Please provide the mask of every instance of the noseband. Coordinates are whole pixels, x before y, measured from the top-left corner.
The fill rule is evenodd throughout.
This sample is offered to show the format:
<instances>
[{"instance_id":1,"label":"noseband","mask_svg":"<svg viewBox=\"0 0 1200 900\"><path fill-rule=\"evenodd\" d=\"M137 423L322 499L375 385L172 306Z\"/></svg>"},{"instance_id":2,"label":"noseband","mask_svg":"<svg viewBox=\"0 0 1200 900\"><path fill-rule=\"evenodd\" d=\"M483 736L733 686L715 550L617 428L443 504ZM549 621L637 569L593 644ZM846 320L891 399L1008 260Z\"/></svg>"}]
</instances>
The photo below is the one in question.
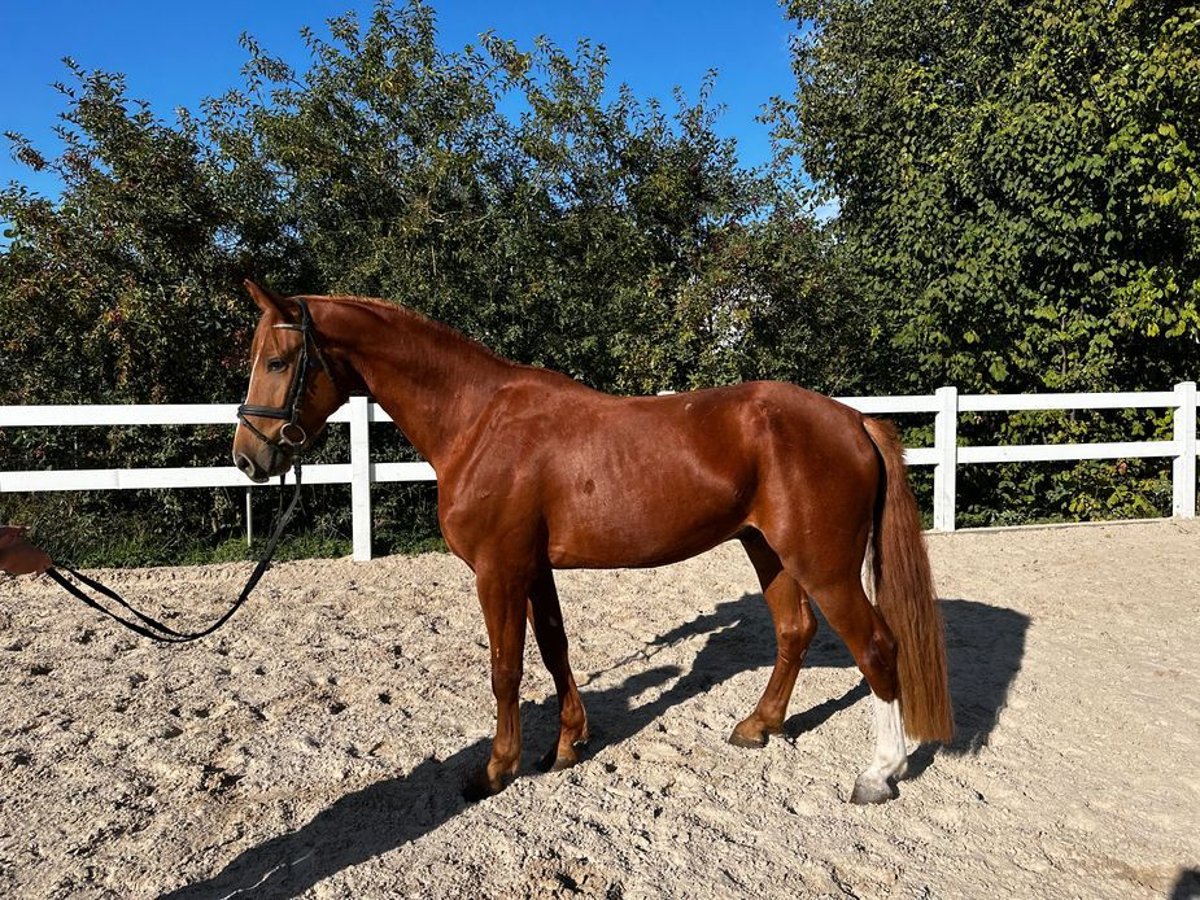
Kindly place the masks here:
<instances>
[{"instance_id":1,"label":"noseband","mask_svg":"<svg viewBox=\"0 0 1200 900\"><path fill-rule=\"evenodd\" d=\"M285 446L296 450L306 442L307 436L299 422L302 400L307 388L310 374L314 368L321 368L332 381L332 376L320 351L312 318L306 303L298 298L296 302L301 314L300 323L276 324L273 328L300 331L302 341L283 407L274 407L243 404L238 407L237 414L240 423L262 441L273 446ZM248 416L285 420L275 440L268 438L263 432L248 420Z\"/></svg>"}]
</instances>

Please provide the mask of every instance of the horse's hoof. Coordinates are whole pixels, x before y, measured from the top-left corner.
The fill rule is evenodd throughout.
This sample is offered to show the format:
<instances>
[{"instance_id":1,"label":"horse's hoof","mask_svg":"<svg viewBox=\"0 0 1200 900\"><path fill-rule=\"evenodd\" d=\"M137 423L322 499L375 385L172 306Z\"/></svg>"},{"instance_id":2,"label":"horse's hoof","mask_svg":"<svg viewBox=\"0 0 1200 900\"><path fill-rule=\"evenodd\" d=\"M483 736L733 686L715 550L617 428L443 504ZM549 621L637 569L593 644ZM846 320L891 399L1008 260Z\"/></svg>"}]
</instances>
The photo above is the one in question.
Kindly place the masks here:
<instances>
[{"instance_id":1,"label":"horse's hoof","mask_svg":"<svg viewBox=\"0 0 1200 900\"><path fill-rule=\"evenodd\" d=\"M561 771L573 767L578 761L578 757L560 756L553 752L546 755L539 763L540 770L548 773Z\"/></svg>"},{"instance_id":2,"label":"horse's hoof","mask_svg":"<svg viewBox=\"0 0 1200 900\"><path fill-rule=\"evenodd\" d=\"M511 777L494 779L489 776L485 768L469 779L462 789L462 796L467 802L474 803L495 795L501 792L511 780Z\"/></svg>"},{"instance_id":3,"label":"horse's hoof","mask_svg":"<svg viewBox=\"0 0 1200 900\"><path fill-rule=\"evenodd\" d=\"M852 803L858 805L879 804L887 802L898 797L900 792L890 781L864 778L860 776L856 781L851 798Z\"/></svg>"},{"instance_id":4,"label":"horse's hoof","mask_svg":"<svg viewBox=\"0 0 1200 900\"><path fill-rule=\"evenodd\" d=\"M538 767L542 772L555 772L564 770L572 767L580 761L581 756L577 748L584 746L584 741L573 743L568 754L559 754L557 746L553 748L539 760Z\"/></svg>"},{"instance_id":5,"label":"horse's hoof","mask_svg":"<svg viewBox=\"0 0 1200 900\"><path fill-rule=\"evenodd\" d=\"M751 731L743 721L733 731L727 741L732 745L743 748L760 749L766 747L769 739L769 730L764 728L757 731Z\"/></svg>"}]
</instances>

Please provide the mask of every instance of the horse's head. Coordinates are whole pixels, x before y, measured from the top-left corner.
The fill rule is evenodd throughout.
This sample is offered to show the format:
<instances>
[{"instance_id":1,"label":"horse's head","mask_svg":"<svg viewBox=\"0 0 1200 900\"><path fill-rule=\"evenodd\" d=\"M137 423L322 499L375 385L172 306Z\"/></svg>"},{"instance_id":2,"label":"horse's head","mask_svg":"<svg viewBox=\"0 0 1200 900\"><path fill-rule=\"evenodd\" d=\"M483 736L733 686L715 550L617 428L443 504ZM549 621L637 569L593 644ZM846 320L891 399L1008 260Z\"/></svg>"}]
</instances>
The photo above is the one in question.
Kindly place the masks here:
<instances>
[{"instance_id":1,"label":"horse's head","mask_svg":"<svg viewBox=\"0 0 1200 900\"><path fill-rule=\"evenodd\" d=\"M289 469L296 454L308 448L324 428L327 419L347 398L337 384L325 356L307 304L301 298L283 298L246 281L246 287L262 312L252 343L250 380L245 403L240 407L232 451L234 462L252 481L262 482Z\"/></svg>"}]
</instances>

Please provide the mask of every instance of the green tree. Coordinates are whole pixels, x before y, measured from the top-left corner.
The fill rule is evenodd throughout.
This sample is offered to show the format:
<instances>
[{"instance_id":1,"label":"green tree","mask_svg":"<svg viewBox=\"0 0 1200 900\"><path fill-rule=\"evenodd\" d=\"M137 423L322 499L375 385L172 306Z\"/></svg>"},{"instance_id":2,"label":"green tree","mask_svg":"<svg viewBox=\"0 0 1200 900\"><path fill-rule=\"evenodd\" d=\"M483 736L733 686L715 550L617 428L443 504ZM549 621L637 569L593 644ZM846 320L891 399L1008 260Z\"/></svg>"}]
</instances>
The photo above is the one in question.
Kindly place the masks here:
<instances>
[{"instance_id":1,"label":"green tree","mask_svg":"<svg viewBox=\"0 0 1200 900\"><path fill-rule=\"evenodd\" d=\"M947 383L969 392L1159 390L1198 374L1200 358L1200 8L1190 4L1089 0L976 0L952 5L884 0L795 0L788 11L808 28L794 55L798 86L794 103L778 103L779 135L841 206L837 226L849 265L861 275L864 302L879 311L899 379L922 391ZM1010 485L986 502L1002 507L1032 501L1038 515L1091 514L1115 509L1147 513L1145 497L1162 492L1154 472L1140 464L1093 479L1096 467L1078 467L1036 476L1001 473ZM1095 440L1107 421L1097 417L1023 416L1001 428L1008 440L1078 438L1087 429ZM1166 421L1125 416L1115 427L1127 434L1163 432ZM1072 479L1094 486L1072 490Z\"/></svg>"},{"instance_id":2,"label":"green tree","mask_svg":"<svg viewBox=\"0 0 1200 900\"><path fill-rule=\"evenodd\" d=\"M192 124L186 120L176 129L162 125L145 105L127 99L122 76L85 72L67 61L78 86L58 86L70 105L59 132L66 146L58 160L48 161L18 135L11 135L18 157L36 169L51 167L64 183L58 202L33 196L17 184L0 190L0 219L7 220L9 244L0 255L0 317L4 322L5 379L0 388L0 402L83 402L88 401L199 402L229 396L228 369L235 364L228 337L245 323L231 305L232 260L220 237L232 220L216 194ZM224 346L226 351L211 358L194 353L197 335L207 336L204 346Z\"/></svg>"},{"instance_id":3,"label":"green tree","mask_svg":"<svg viewBox=\"0 0 1200 900\"><path fill-rule=\"evenodd\" d=\"M408 304L467 332L510 358L563 370L599 388L627 392L681 389L752 377L784 377L818 388L852 390L861 382L861 334L872 327L865 312L846 313L844 278L829 260L830 245L782 168L748 172L737 163L735 144L716 135L707 79L694 102L679 92L671 112L623 87L610 92L605 50L583 41L573 56L542 40L526 51L491 34L459 51L439 47L433 8L415 0L403 5L380 1L364 26L352 14L331 20L327 38L307 30L310 64L300 72L247 38L246 83L167 124L126 96L121 76L70 69L75 85L63 86L66 151L53 161L13 134L16 155L33 167L53 166L65 184L59 200L40 198L14 184L0 193L0 217L9 222L9 245L0 249L0 329L4 335L0 403L230 401L244 391L243 361L254 312L237 285L248 274L284 292L370 294ZM16 429L0 430L0 468L213 464L227 455L227 428L163 435L160 429L127 429L94 436ZM79 523L77 547L100 520L109 534L142 528L154 559L179 552L177 522L200 518L214 503L206 491L25 498L22 518ZM376 492L381 549L434 533L431 487L387 487ZM345 501L310 503L311 516L328 536L348 532ZM215 542L236 534L235 503L220 494L210 536ZM393 436L392 455L410 452ZM326 454L342 452L335 436Z\"/></svg>"},{"instance_id":4,"label":"green tree","mask_svg":"<svg viewBox=\"0 0 1200 900\"><path fill-rule=\"evenodd\" d=\"M0 404L131 402L216 402L235 397L248 323L234 289L237 266L224 237L233 220L213 185L212 172L194 123L185 117L175 128L162 124L145 105L128 99L122 76L85 70L67 60L72 83L58 86L68 106L58 130L65 149L51 161L18 135L10 135L16 156L34 169L51 168L63 182L62 195L54 202L13 184L0 191L0 220L6 221L7 246L0 250ZM1 517L48 525L52 549L73 556L89 546L139 543L162 547L174 542L180 518L193 522L197 537L210 539L227 534L235 505L226 492L138 492L136 496L55 494L30 497L7 495ZM209 464L228 442L228 429L16 429L0 429L0 467L11 469Z\"/></svg>"},{"instance_id":5,"label":"green tree","mask_svg":"<svg viewBox=\"0 0 1200 900\"><path fill-rule=\"evenodd\" d=\"M737 164L735 144L716 135L707 79L694 103L677 93L675 112L668 114L656 100L640 101L626 86L610 92L605 50L584 40L573 57L543 39L527 52L491 34L457 52L438 47L433 9L416 1L399 7L381 2L364 30L352 14L331 21L328 40L307 33L313 64L301 75L250 40L250 85L211 104L206 124L232 165L229 175L257 207L276 210L277 228L299 236L293 271L298 288L372 294L403 302L460 328L514 359L558 368L601 388L622 391L674 389L781 371L817 386L853 377L804 345L786 362L763 347L778 347L778 334L762 336L749 327L762 305L779 310L773 321L812 345L836 344L851 328L836 328L839 296L811 288L838 281L813 275L825 270L824 243L781 170L746 171ZM789 276L778 269L781 255L795 268Z\"/></svg>"}]
</instances>

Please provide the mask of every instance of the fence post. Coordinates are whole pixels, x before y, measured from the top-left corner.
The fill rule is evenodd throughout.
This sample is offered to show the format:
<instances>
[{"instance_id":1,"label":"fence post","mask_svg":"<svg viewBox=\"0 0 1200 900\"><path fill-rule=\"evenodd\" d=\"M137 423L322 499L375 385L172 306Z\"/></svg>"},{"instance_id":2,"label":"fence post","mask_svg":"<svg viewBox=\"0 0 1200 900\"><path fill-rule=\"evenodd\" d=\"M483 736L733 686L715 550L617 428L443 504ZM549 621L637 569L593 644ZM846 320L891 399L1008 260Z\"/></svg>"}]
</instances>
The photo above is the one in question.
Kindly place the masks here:
<instances>
[{"instance_id":1,"label":"fence post","mask_svg":"<svg viewBox=\"0 0 1200 900\"><path fill-rule=\"evenodd\" d=\"M1196 513L1197 441L1197 386L1195 382L1185 382L1175 385L1174 439L1178 448L1178 454L1173 461L1172 473L1173 493L1173 516L1183 518L1194 518Z\"/></svg>"},{"instance_id":2,"label":"fence post","mask_svg":"<svg viewBox=\"0 0 1200 900\"><path fill-rule=\"evenodd\" d=\"M352 396L349 401L352 521L353 560L366 561L371 559L371 543L372 533L370 487L371 478L369 440L369 398L365 396Z\"/></svg>"},{"instance_id":3,"label":"fence post","mask_svg":"<svg viewBox=\"0 0 1200 900\"><path fill-rule=\"evenodd\" d=\"M253 519L252 488L245 489L245 514L246 536L246 544L248 547L252 546L254 536Z\"/></svg>"},{"instance_id":4,"label":"fence post","mask_svg":"<svg viewBox=\"0 0 1200 900\"><path fill-rule=\"evenodd\" d=\"M935 448L938 458L934 471L933 528L940 531L955 531L958 392L955 386L940 387L936 392L938 409L935 418Z\"/></svg>"}]
</instances>

